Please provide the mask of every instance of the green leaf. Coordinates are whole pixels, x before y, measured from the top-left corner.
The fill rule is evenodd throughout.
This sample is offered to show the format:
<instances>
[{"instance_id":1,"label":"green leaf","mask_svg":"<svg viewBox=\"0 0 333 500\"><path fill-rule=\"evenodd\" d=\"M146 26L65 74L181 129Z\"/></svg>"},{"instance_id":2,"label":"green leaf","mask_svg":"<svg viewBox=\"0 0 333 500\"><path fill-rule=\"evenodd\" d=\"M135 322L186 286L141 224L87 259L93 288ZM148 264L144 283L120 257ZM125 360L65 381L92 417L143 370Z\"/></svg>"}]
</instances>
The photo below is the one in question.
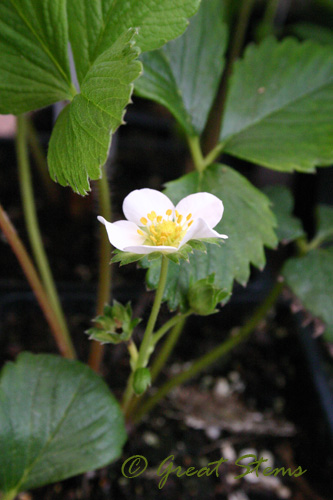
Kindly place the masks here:
<instances>
[{"instance_id":1,"label":"green leaf","mask_svg":"<svg viewBox=\"0 0 333 500\"><path fill-rule=\"evenodd\" d=\"M260 268L264 268L265 262L264 245L272 248L278 243L274 231L275 219L269 207L269 200L246 179L234 170L223 165L215 164L207 168L203 173L201 183L198 173L194 172L167 184L167 188L164 192L175 203L187 195L200 191L210 192L222 200L224 205L224 214L222 220L214 229L218 232L228 235L228 239L221 245L206 245L207 254L195 250L190 256L190 262L181 261L180 265L169 263L167 283L163 299L168 300L170 309L176 309L179 305L183 311L188 307L187 296L190 283L204 278L215 272L215 285L226 292L231 292L234 279L245 285L250 276L250 263ZM150 268L147 274L147 283L150 288L156 288L158 283L160 266L156 261L149 263L145 260L143 265Z\"/></svg>"},{"instance_id":2,"label":"green leaf","mask_svg":"<svg viewBox=\"0 0 333 500\"><path fill-rule=\"evenodd\" d=\"M125 106L130 102L130 98L133 88L133 81L139 76L141 69L141 64L134 60L138 55L138 49L133 46L136 31L132 29L120 37L111 47L98 57L82 82L80 94L75 96L72 102L61 113L54 128L50 141L48 155L48 160L51 177L63 186L70 185L76 193L85 194L89 189L89 178L95 180L101 177L101 167L106 161L111 141L111 135L122 122Z\"/></svg>"},{"instance_id":3,"label":"green leaf","mask_svg":"<svg viewBox=\"0 0 333 500\"><path fill-rule=\"evenodd\" d=\"M302 39L310 39L319 43L324 44L333 45L333 34L332 29L326 28L324 26L318 25L311 23L305 22L301 22L288 27L289 32L290 31L298 37Z\"/></svg>"},{"instance_id":4,"label":"green leaf","mask_svg":"<svg viewBox=\"0 0 333 500\"><path fill-rule=\"evenodd\" d=\"M72 98L71 82L68 55L68 42L66 8L66 0L52 0L52 2L43 0L1 0L0 5L0 113L8 113L19 114L51 104L57 101Z\"/></svg>"},{"instance_id":5,"label":"green leaf","mask_svg":"<svg viewBox=\"0 0 333 500\"><path fill-rule=\"evenodd\" d=\"M318 205L316 210L317 226L317 233L315 237L316 240L320 240L321 242L328 241L333 241L333 207L328 205Z\"/></svg>"},{"instance_id":6,"label":"green leaf","mask_svg":"<svg viewBox=\"0 0 333 500\"><path fill-rule=\"evenodd\" d=\"M263 191L272 202L272 208L277 220L277 228L276 230L279 241L284 243L288 243L297 239L305 235L301 221L292 214L294 206L294 201L291 192L287 187L275 185L266 187Z\"/></svg>"},{"instance_id":7,"label":"green leaf","mask_svg":"<svg viewBox=\"0 0 333 500\"><path fill-rule=\"evenodd\" d=\"M126 437L123 417L117 402L102 379L86 366L76 361L69 361L53 355L34 355L23 352L15 363L8 363L2 371L0 383L0 489L5 493L12 491L21 491L57 481L104 466L119 457Z\"/></svg>"},{"instance_id":8,"label":"green leaf","mask_svg":"<svg viewBox=\"0 0 333 500\"><path fill-rule=\"evenodd\" d=\"M252 45L246 50L244 59L236 62L230 82L220 139L224 147L224 151L233 155L276 170L312 172L315 166L327 166L333 163L332 137L333 133L333 52L331 48L318 45L312 42L300 43L293 39L286 39L281 43L269 37L259 46Z\"/></svg>"},{"instance_id":9,"label":"green leaf","mask_svg":"<svg viewBox=\"0 0 333 500\"><path fill-rule=\"evenodd\" d=\"M187 27L187 18L193 15L199 7L199 0L96 0L92 1L80 0L68 0L69 29L70 39L75 61L79 82L81 82L96 58L112 45L119 36L130 28L139 28L138 45L142 51L157 49L170 40L182 34Z\"/></svg>"},{"instance_id":10,"label":"green leaf","mask_svg":"<svg viewBox=\"0 0 333 500\"><path fill-rule=\"evenodd\" d=\"M225 52L227 43L227 27L224 22L225 12L225 5L219 0L206 0L201 3L200 11L190 20L190 26L180 38L167 44L160 50L144 54L142 58L144 69L144 75L135 83L135 90L140 96L154 100L168 108L182 126L188 135L199 135L204 129L211 106L219 85L224 65L223 56Z\"/></svg>"},{"instance_id":11,"label":"green leaf","mask_svg":"<svg viewBox=\"0 0 333 500\"><path fill-rule=\"evenodd\" d=\"M325 339L333 342L333 309L332 305L333 301L333 252L328 250L317 249L310 252L305 256L300 258L292 258L287 261L283 268L283 274L289 286L302 303L313 315L318 317L326 323Z\"/></svg>"}]
</instances>

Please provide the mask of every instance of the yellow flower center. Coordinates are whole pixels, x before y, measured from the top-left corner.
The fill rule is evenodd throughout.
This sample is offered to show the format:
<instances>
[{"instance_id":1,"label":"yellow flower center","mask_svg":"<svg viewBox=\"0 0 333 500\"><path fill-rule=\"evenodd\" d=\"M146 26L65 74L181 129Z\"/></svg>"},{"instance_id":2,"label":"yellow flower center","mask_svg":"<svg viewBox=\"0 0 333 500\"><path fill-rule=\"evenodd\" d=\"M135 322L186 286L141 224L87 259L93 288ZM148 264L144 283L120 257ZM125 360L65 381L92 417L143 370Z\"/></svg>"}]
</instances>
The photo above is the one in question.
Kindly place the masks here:
<instances>
[{"instance_id":1,"label":"yellow flower center","mask_svg":"<svg viewBox=\"0 0 333 500\"><path fill-rule=\"evenodd\" d=\"M155 211L150 212L147 216L140 219L143 227L136 232L141 235L146 237L143 245L158 246L169 246L178 247L178 246L189 228L193 222L192 218L192 214L188 214L186 219L175 210L175 216L173 220L170 218L172 214L172 210L170 209L166 211L165 218L161 215L157 215Z\"/></svg>"}]
</instances>

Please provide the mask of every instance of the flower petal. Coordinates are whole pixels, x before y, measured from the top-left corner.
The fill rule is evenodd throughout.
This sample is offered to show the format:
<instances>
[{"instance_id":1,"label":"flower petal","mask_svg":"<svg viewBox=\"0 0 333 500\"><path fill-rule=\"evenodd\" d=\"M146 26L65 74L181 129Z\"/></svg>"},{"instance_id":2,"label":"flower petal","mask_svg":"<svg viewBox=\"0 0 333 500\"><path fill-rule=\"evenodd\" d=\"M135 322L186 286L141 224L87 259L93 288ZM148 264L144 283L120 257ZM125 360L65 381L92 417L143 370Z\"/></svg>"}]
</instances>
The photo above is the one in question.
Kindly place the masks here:
<instances>
[{"instance_id":1,"label":"flower petal","mask_svg":"<svg viewBox=\"0 0 333 500\"><path fill-rule=\"evenodd\" d=\"M130 245L142 245L145 239L145 236L140 235L136 232L139 229L137 225L132 222L126 221L118 221L114 223L107 222L102 216L97 216L98 220L105 225L110 243L116 248L120 250L124 250L124 248Z\"/></svg>"},{"instance_id":2,"label":"flower petal","mask_svg":"<svg viewBox=\"0 0 333 500\"><path fill-rule=\"evenodd\" d=\"M144 189L134 190L124 199L123 206L123 211L126 218L139 226L143 226L140 220L143 217L147 218L147 215L153 211L158 215L165 216L166 211L170 209L174 212L174 206L167 196L159 191L153 189L145 188Z\"/></svg>"},{"instance_id":3,"label":"flower petal","mask_svg":"<svg viewBox=\"0 0 333 500\"><path fill-rule=\"evenodd\" d=\"M123 250L127 252L131 252L139 254L147 254L155 252L170 253L174 253L178 251L178 248L170 246L156 246L142 245L139 245L135 246L129 246L124 248Z\"/></svg>"},{"instance_id":4,"label":"flower petal","mask_svg":"<svg viewBox=\"0 0 333 500\"><path fill-rule=\"evenodd\" d=\"M216 226L222 217L224 208L221 200L210 193L204 192L191 194L181 200L176 206L176 210L185 217L189 214L192 214L193 220L200 218L205 220L208 226L212 228Z\"/></svg>"},{"instance_id":5,"label":"flower petal","mask_svg":"<svg viewBox=\"0 0 333 500\"><path fill-rule=\"evenodd\" d=\"M184 237L179 246L180 248L191 239L214 238L219 238L226 239L229 237L226 235L217 233L217 232L207 225L206 221L200 218L195 220L193 224L190 228L186 233Z\"/></svg>"}]
</instances>

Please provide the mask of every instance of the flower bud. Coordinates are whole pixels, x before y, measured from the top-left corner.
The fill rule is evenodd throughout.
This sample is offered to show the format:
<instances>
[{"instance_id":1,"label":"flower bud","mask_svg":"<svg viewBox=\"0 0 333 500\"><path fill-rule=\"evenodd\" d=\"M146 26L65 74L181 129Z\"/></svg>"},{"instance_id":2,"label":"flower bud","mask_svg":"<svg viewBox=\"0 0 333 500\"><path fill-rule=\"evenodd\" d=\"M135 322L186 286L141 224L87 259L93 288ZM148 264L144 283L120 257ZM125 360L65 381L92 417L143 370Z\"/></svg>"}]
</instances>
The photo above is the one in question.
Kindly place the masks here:
<instances>
[{"instance_id":1,"label":"flower bud","mask_svg":"<svg viewBox=\"0 0 333 500\"><path fill-rule=\"evenodd\" d=\"M151 375L149 369L145 367L141 367L143 368L139 368L134 372L133 385L134 392L138 395L142 395L151 384Z\"/></svg>"},{"instance_id":2,"label":"flower bud","mask_svg":"<svg viewBox=\"0 0 333 500\"><path fill-rule=\"evenodd\" d=\"M188 296L189 306L195 314L206 316L217 312L216 307L219 303L229 295L229 292L222 290L214 284L215 275L211 273L208 277L198 281L191 285L189 291Z\"/></svg>"},{"instance_id":3,"label":"flower bud","mask_svg":"<svg viewBox=\"0 0 333 500\"><path fill-rule=\"evenodd\" d=\"M125 306L114 300L112 306L106 304L104 307L103 315L99 315L92 321L99 326L88 329L86 333L91 336L89 337L102 343L110 343L117 344L121 342L127 342L131 337L133 330L140 321L139 318L132 319L132 309L130 303Z\"/></svg>"}]
</instances>

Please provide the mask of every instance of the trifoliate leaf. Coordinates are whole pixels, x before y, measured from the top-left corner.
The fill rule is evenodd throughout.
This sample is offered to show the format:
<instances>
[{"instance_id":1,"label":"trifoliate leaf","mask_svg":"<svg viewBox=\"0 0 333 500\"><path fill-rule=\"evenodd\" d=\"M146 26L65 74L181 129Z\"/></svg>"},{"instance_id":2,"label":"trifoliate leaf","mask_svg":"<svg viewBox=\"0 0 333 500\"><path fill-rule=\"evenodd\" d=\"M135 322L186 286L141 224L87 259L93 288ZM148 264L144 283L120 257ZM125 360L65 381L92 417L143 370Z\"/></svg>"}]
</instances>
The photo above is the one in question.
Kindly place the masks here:
<instances>
[{"instance_id":1,"label":"trifoliate leaf","mask_svg":"<svg viewBox=\"0 0 333 500\"><path fill-rule=\"evenodd\" d=\"M227 26L224 21L226 8L222 0L203 0L197 14L190 20L190 24L185 33L175 41L170 42L161 49L157 51L147 53L142 56L144 71L143 75L136 81L135 90L139 95L155 101L167 107L183 127L188 135L199 135L204 129L208 115L219 85L224 65L224 55L227 44Z\"/></svg>"},{"instance_id":2,"label":"trifoliate leaf","mask_svg":"<svg viewBox=\"0 0 333 500\"><path fill-rule=\"evenodd\" d=\"M310 41L302 43L290 38L279 42L269 37L259 46L252 45L248 47L242 60L236 61L229 85L220 137L220 141L224 144L224 151L238 157L276 170L312 172L316 166L330 166L333 162L333 52L331 46L322 46Z\"/></svg>"},{"instance_id":3,"label":"trifoliate leaf","mask_svg":"<svg viewBox=\"0 0 333 500\"><path fill-rule=\"evenodd\" d=\"M68 58L68 31L65 0L54 0L46 2L45 0L1 0L0 5L0 114L12 113L19 114L52 104L61 100L71 99L73 95Z\"/></svg>"},{"instance_id":4,"label":"trifoliate leaf","mask_svg":"<svg viewBox=\"0 0 333 500\"><path fill-rule=\"evenodd\" d=\"M121 36L113 45L97 58L82 82L80 94L76 95L71 103L60 114L53 130L49 145L48 160L51 177L63 186L70 185L75 192L85 194L90 189L89 178L95 180L101 177L101 167L106 161L111 141L111 136L122 122L125 108L130 101L130 97L133 89L133 81L139 76L141 69L141 64L134 59L138 56L138 49L133 45L136 31L132 29Z\"/></svg>"},{"instance_id":5,"label":"trifoliate leaf","mask_svg":"<svg viewBox=\"0 0 333 500\"><path fill-rule=\"evenodd\" d=\"M157 49L170 40L182 34L187 27L187 18L193 15L199 7L199 0L96 0L92 1L80 0L67 0L68 8L70 41L73 51L79 82L81 82L89 70L95 59L111 46L119 36L130 28L139 28L138 45L142 51Z\"/></svg>"}]
</instances>

